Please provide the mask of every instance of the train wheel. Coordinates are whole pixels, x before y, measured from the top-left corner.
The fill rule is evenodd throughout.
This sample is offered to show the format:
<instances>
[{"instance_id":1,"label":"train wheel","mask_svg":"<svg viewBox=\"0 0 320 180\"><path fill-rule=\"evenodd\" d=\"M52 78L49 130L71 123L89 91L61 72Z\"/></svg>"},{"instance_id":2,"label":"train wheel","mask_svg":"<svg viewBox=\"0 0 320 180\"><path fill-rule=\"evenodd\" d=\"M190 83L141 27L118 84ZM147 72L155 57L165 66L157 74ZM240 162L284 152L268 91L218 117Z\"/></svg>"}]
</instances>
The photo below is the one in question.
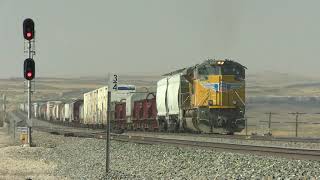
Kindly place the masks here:
<instances>
[{"instance_id":1,"label":"train wheel","mask_svg":"<svg viewBox=\"0 0 320 180\"><path fill-rule=\"evenodd\" d=\"M208 122L202 122L198 124L198 126L199 130L203 133L212 133L212 129L211 125L208 124Z\"/></svg>"},{"instance_id":2,"label":"train wheel","mask_svg":"<svg viewBox=\"0 0 320 180\"><path fill-rule=\"evenodd\" d=\"M162 132L166 132L168 128L167 123L165 121L161 120L160 122L159 120L159 130Z\"/></svg>"},{"instance_id":3,"label":"train wheel","mask_svg":"<svg viewBox=\"0 0 320 180\"><path fill-rule=\"evenodd\" d=\"M193 117L187 117L185 118L186 126L187 128L192 131L195 132L199 131L199 129L198 129Z\"/></svg>"}]
</instances>

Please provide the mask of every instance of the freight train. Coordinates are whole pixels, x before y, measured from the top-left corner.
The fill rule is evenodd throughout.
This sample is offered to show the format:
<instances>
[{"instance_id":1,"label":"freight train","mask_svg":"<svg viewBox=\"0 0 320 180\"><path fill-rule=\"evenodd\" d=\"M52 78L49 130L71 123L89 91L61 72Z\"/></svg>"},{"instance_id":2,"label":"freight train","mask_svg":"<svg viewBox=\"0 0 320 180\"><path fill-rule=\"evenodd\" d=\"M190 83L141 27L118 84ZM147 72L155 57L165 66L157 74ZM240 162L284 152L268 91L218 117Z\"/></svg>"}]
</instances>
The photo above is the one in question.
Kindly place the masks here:
<instances>
[{"instance_id":1,"label":"freight train","mask_svg":"<svg viewBox=\"0 0 320 180\"><path fill-rule=\"evenodd\" d=\"M245 73L246 67L235 61L231 60L213 60L209 59L200 64L178 70L164 75L157 83L157 89L155 93L136 92L135 85L120 85L117 91L112 90L111 96L110 119L114 129L125 129L140 130L181 132L188 131L206 133L230 133L239 132L244 129L245 123L244 117L245 111ZM83 99L75 99L68 102L59 101L37 102L33 103L32 110L33 117L51 121L57 121L67 123L79 124L91 127L104 127L107 121L107 106L108 102L107 95L108 87L106 86L84 94ZM26 104L21 104L20 108L26 112Z\"/></svg>"}]
</instances>

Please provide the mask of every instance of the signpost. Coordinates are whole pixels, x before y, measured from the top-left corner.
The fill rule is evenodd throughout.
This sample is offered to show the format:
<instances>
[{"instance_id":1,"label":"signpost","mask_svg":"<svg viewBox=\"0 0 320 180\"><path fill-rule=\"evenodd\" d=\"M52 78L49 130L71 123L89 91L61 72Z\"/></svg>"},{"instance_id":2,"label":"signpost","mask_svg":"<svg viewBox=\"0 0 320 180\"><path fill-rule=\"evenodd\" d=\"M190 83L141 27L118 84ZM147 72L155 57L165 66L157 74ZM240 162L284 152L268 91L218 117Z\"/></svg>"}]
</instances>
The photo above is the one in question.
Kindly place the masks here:
<instances>
[{"instance_id":1,"label":"signpost","mask_svg":"<svg viewBox=\"0 0 320 180\"><path fill-rule=\"evenodd\" d=\"M113 83L113 90L117 91L118 89L118 75L115 74L114 76Z\"/></svg>"},{"instance_id":2,"label":"signpost","mask_svg":"<svg viewBox=\"0 0 320 180\"><path fill-rule=\"evenodd\" d=\"M109 87L113 87L112 89L116 91L118 90L118 75L114 74L113 77L112 83L111 85L110 75L109 73L109 80L107 100L107 116L106 133L106 174L108 174L110 169L110 123L111 119L110 115L111 107L111 88Z\"/></svg>"}]
</instances>

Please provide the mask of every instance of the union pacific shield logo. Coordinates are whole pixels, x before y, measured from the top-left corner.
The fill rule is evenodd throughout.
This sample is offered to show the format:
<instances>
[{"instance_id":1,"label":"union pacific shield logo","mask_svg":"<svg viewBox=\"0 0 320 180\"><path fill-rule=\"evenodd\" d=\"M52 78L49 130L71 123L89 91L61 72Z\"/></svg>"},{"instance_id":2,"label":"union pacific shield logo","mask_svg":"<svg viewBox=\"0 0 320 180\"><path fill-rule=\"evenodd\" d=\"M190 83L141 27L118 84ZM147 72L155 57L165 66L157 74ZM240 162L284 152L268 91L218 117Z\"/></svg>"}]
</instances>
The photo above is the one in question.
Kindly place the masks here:
<instances>
[{"instance_id":1,"label":"union pacific shield logo","mask_svg":"<svg viewBox=\"0 0 320 180\"><path fill-rule=\"evenodd\" d=\"M203 86L209 89L213 89L212 90L217 92L219 92L217 91L222 92L235 89L239 89L241 88L243 84L241 83L230 83L223 82L219 83L202 83Z\"/></svg>"},{"instance_id":2,"label":"union pacific shield logo","mask_svg":"<svg viewBox=\"0 0 320 180\"><path fill-rule=\"evenodd\" d=\"M219 91L220 87L220 84L218 83L202 83L203 86L209 89L211 89L215 91Z\"/></svg>"}]
</instances>

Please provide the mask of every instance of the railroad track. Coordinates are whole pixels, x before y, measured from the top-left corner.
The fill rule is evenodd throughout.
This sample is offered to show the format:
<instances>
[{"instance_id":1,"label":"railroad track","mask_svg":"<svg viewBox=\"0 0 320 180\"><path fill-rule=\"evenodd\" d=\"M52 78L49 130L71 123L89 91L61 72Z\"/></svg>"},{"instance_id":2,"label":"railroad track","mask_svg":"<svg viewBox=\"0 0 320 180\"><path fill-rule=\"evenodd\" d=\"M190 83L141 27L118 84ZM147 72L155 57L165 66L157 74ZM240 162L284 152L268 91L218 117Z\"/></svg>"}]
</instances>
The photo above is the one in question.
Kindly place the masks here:
<instances>
[{"instance_id":1,"label":"railroad track","mask_svg":"<svg viewBox=\"0 0 320 180\"><path fill-rule=\"evenodd\" d=\"M270 141L289 142L293 142L316 143L320 143L320 138L312 138L294 137L284 137L264 136L259 136L255 135L253 136L247 135L249 136L236 134L234 135L214 134L192 134L192 136L197 137L216 138L234 139L245 140L249 140ZM165 135L168 134L177 134L183 136L190 136L190 133L174 133L154 132L146 132L140 131L142 132L136 131L125 131L131 133L135 133L140 134L138 133L151 134Z\"/></svg>"},{"instance_id":2,"label":"railroad track","mask_svg":"<svg viewBox=\"0 0 320 180\"><path fill-rule=\"evenodd\" d=\"M111 139L117 141L137 143L144 144L161 144L178 146L202 148L211 149L219 151L227 151L241 153L245 153L263 155L272 155L279 156L287 158L297 159L320 160L320 150L309 149L297 148L288 148L272 146L245 145L241 144L222 143L212 142L204 142L200 141L184 140L165 138L154 137L138 136L111 133ZM57 128L40 127L36 127L33 129L40 131L58 135L77 137L92 138L103 139L107 138L105 132L87 132L73 131L69 129Z\"/></svg>"},{"instance_id":3,"label":"railroad track","mask_svg":"<svg viewBox=\"0 0 320 180\"><path fill-rule=\"evenodd\" d=\"M137 143L150 144L164 144L178 146L182 146L202 148L206 148L221 151L227 151L245 153L252 153L262 155L279 155L283 157L290 158L299 159L320 160L320 149L313 149L293 148L273 146L247 145L249 144L238 144L219 142L208 142L189 140L175 139L171 137L167 138L159 137L153 137L142 135L123 134L119 134L111 133L111 139L113 140L129 142ZM105 139L106 135L105 131L99 130L90 130L82 128L73 128L60 126L53 126L49 127L45 126L37 126L32 129L53 134L60 135L78 137L90 138ZM18 113L19 117L23 118L23 114Z\"/></svg>"},{"instance_id":4,"label":"railroad track","mask_svg":"<svg viewBox=\"0 0 320 180\"><path fill-rule=\"evenodd\" d=\"M320 138L300 137L284 137L264 136L255 136L237 135L233 135L213 134L192 134L192 136L197 137L216 138L221 138L241 140L246 140L251 141L249 140L256 141L254 140L265 141L272 141L289 142L318 143L320 143ZM183 136L190 136L190 133L176 133L158 132L138 131L125 131L133 134L137 133L138 134L144 133L145 134L155 134L160 135L173 134L177 134ZM26 114L20 111L18 111L14 113L20 118L26 118ZM85 128L66 126L64 127L69 128L85 129ZM39 121L46 122L48 123L52 123L46 121L40 120L36 120ZM100 131L103 129L96 129Z\"/></svg>"}]
</instances>

